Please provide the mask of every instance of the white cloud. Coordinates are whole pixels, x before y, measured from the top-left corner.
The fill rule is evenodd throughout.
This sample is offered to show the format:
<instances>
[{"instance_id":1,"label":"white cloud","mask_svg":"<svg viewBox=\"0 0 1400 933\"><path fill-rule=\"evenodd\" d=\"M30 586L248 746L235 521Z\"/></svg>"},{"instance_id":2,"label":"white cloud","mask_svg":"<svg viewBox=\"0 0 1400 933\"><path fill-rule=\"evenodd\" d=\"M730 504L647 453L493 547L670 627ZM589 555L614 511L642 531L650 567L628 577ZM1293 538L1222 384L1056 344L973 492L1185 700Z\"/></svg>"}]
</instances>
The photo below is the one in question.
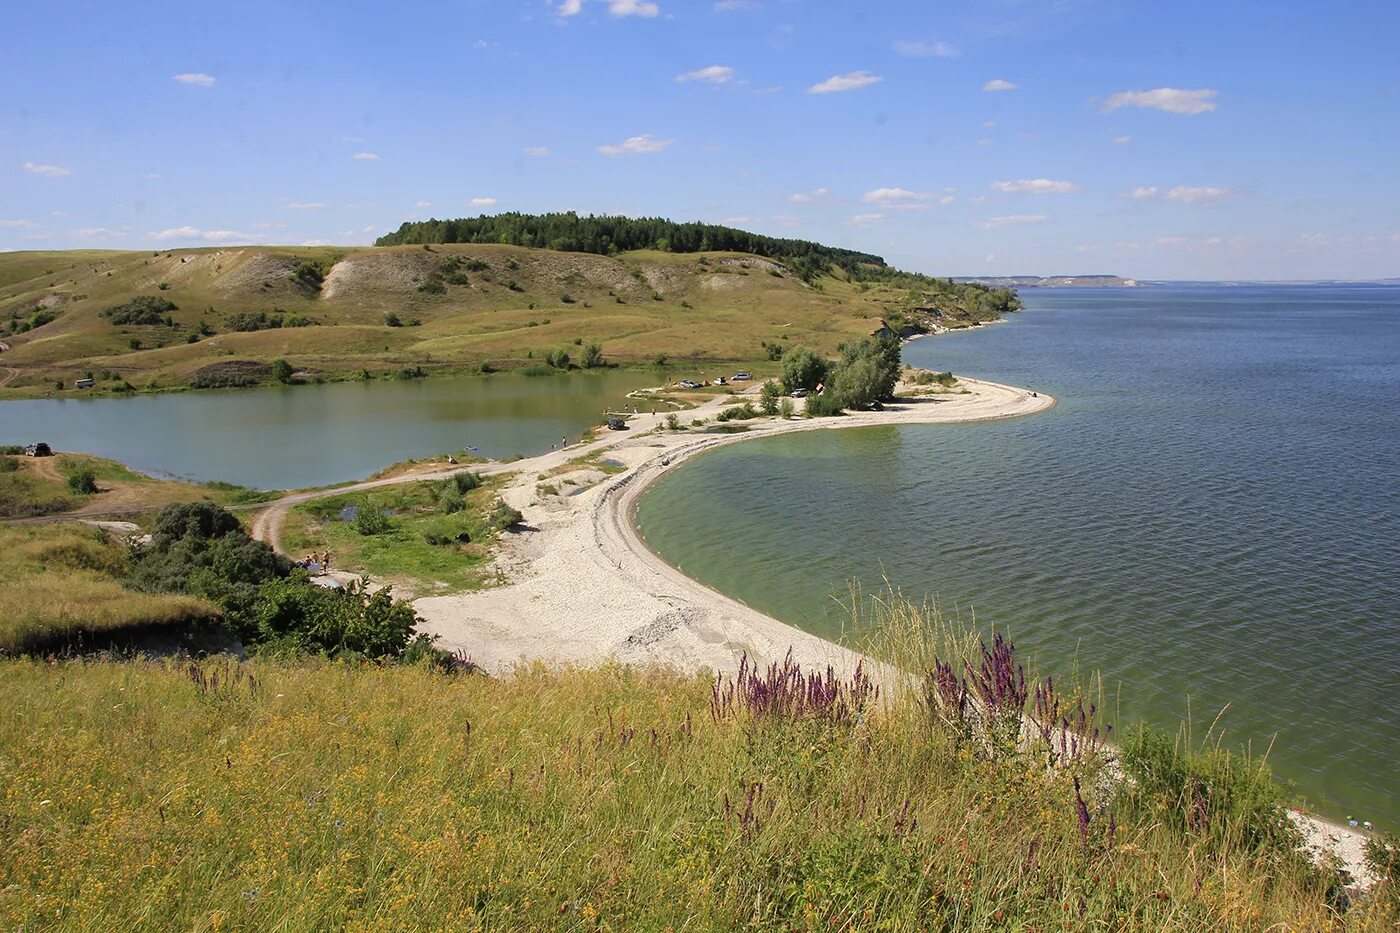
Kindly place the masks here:
<instances>
[{"instance_id":1,"label":"white cloud","mask_svg":"<svg viewBox=\"0 0 1400 933\"><path fill-rule=\"evenodd\" d=\"M848 225L859 227L869 227L880 223L884 220L884 215L879 213L861 213L853 216L844 222Z\"/></svg>"},{"instance_id":2,"label":"white cloud","mask_svg":"<svg viewBox=\"0 0 1400 933\"><path fill-rule=\"evenodd\" d=\"M142 178L148 180L159 180L163 178L163 174L158 172L148 172L141 175Z\"/></svg>"},{"instance_id":3,"label":"white cloud","mask_svg":"<svg viewBox=\"0 0 1400 933\"><path fill-rule=\"evenodd\" d=\"M1166 199L1185 204L1195 204L1210 205L1224 199L1239 196L1239 192L1230 189L1218 187L1200 187L1176 186L1163 195Z\"/></svg>"},{"instance_id":4,"label":"white cloud","mask_svg":"<svg viewBox=\"0 0 1400 933\"><path fill-rule=\"evenodd\" d=\"M795 203L809 203L817 201L823 198L829 193L827 188L823 187L819 187L809 192L796 193L788 196L787 201Z\"/></svg>"},{"instance_id":5,"label":"white cloud","mask_svg":"<svg viewBox=\"0 0 1400 933\"><path fill-rule=\"evenodd\" d=\"M124 237L131 230L127 227L123 227L114 229L102 227L91 227L72 230L69 234L72 238L89 240L96 239L106 239Z\"/></svg>"},{"instance_id":6,"label":"white cloud","mask_svg":"<svg viewBox=\"0 0 1400 933\"><path fill-rule=\"evenodd\" d=\"M1123 145L1131 142L1132 138L1130 135L1122 135L1113 138L1112 142L1117 145Z\"/></svg>"},{"instance_id":7,"label":"white cloud","mask_svg":"<svg viewBox=\"0 0 1400 933\"><path fill-rule=\"evenodd\" d=\"M906 57L926 58L931 57L954 58L959 56L960 51L945 41L905 40L893 42L892 47L897 53Z\"/></svg>"},{"instance_id":8,"label":"white cloud","mask_svg":"<svg viewBox=\"0 0 1400 933\"><path fill-rule=\"evenodd\" d=\"M713 10L720 13L741 10L751 10L760 8L761 4L754 0L718 0L713 5Z\"/></svg>"},{"instance_id":9,"label":"white cloud","mask_svg":"<svg viewBox=\"0 0 1400 933\"><path fill-rule=\"evenodd\" d=\"M940 204L946 205L953 203L958 199L953 195L943 195L938 199Z\"/></svg>"},{"instance_id":10,"label":"white cloud","mask_svg":"<svg viewBox=\"0 0 1400 933\"><path fill-rule=\"evenodd\" d=\"M343 135L334 137L333 139L340 142L357 143L364 142L364 137L348 135Z\"/></svg>"},{"instance_id":11,"label":"white cloud","mask_svg":"<svg viewBox=\"0 0 1400 933\"><path fill-rule=\"evenodd\" d=\"M22 228L26 229L35 227L38 225L32 221L25 219L0 219L0 228L5 228L9 229Z\"/></svg>"},{"instance_id":12,"label":"white cloud","mask_svg":"<svg viewBox=\"0 0 1400 933\"><path fill-rule=\"evenodd\" d=\"M597 151L606 155L639 154L648 154L662 151L674 143L674 139L659 139L647 134L627 138L622 144L597 146Z\"/></svg>"},{"instance_id":13,"label":"white cloud","mask_svg":"<svg viewBox=\"0 0 1400 933\"><path fill-rule=\"evenodd\" d=\"M733 77L735 69L729 66L717 65L712 65L675 76L677 82L697 81L715 84L722 84L728 82Z\"/></svg>"},{"instance_id":14,"label":"white cloud","mask_svg":"<svg viewBox=\"0 0 1400 933\"><path fill-rule=\"evenodd\" d=\"M432 206L432 202L427 200L420 200L415 203L415 207L420 208L427 208Z\"/></svg>"},{"instance_id":15,"label":"white cloud","mask_svg":"<svg viewBox=\"0 0 1400 933\"><path fill-rule=\"evenodd\" d=\"M285 207L298 210L311 210L324 208L326 206L324 202L289 202Z\"/></svg>"},{"instance_id":16,"label":"white cloud","mask_svg":"<svg viewBox=\"0 0 1400 933\"><path fill-rule=\"evenodd\" d=\"M861 199L864 203L873 204L889 209L922 209L928 206L921 203L928 200L932 195L927 192L917 192L897 187L882 187L866 192Z\"/></svg>"},{"instance_id":17,"label":"white cloud","mask_svg":"<svg viewBox=\"0 0 1400 933\"><path fill-rule=\"evenodd\" d=\"M284 229L287 225L283 223L269 222L255 222L250 225L255 229Z\"/></svg>"},{"instance_id":18,"label":"white cloud","mask_svg":"<svg viewBox=\"0 0 1400 933\"><path fill-rule=\"evenodd\" d=\"M380 156L371 152L357 152L352 157L353 159L361 161L380 161Z\"/></svg>"},{"instance_id":19,"label":"white cloud","mask_svg":"<svg viewBox=\"0 0 1400 933\"><path fill-rule=\"evenodd\" d=\"M477 197L472 199L468 202L470 206L477 207L488 207L493 206L497 203L497 199L493 197Z\"/></svg>"},{"instance_id":20,"label":"white cloud","mask_svg":"<svg viewBox=\"0 0 1400 933\"><path fill-rule=\"evenodd\" d=\"M71 170L65 167L51 164L37 163L28 161L22 164L23 169L30 172L48 177L61 177L71 175Z\"/></svg>"},{"instance_id":21,"label":"white cloud","mask_svg":"<svg viewBox=\"0 0 1400 933\"><path fill-rule=\"evenodd\" d=\"M199 72L192 73L180 73L172 76L175 81L183 84L204 87L209 87L216 83L216 78L205 73Z\"/></svg>"},{"instance_id":22,"label":"white cloud","mask_svg":"<svg viewBox=\"0 0 1400 933\"><path fill-rule=\"evenodd\" d=\"M1158 193L1159 189L1155 186L1138 186L1124 196L1134 200L1142 200L1154 198Z\"/></svg>"},{"instance_id":23,"label":"white cloud","mask_svg":"<svg viewBox=\"0 0 1400 933\"><path fill-rule=\"evenodd\" d=\"M994 79L986 82L982 85L982 90L986 92L990 92L1009 91L1018 89L1019 85L1002 79Z\"/></svg>"},{"instance_id":24,"label":"white cloud","mask_svg":"<svg viewBox=\"0 0 1400 933\"><path fill-rule=\"evenodd\" d=\"M574 16L580 13L582 8L582 0L562 0L557 10L558 15L562 17L567 17Z\"/></svg>"},{"instance_id":25,"label":"white cloud","mask_svg":"<svg viewBox=\"0 0 1400 933\"><path fill-rule=\"evenodd\" d=\"M64 217L68 216L67 212L58 210L50 211L50 215L54 217Z\"/></svg>"},{"instance_id":26,"label":"white cloud","mask_svg":"<svg viewBox=\"0 0 1400 933\"><path fill-rule=\"evenodd\" d=\"M1193 115L1216 110L1218 105L1213 101L1218 95L1218 91L1211 89L1188 90L1164 87L1145 91L1127 91L1114 93L1108 97L1103 106L1103 112L1110 112L1125 107L1134 107L1159 110L1180 115Z\"/></svg>"},{"instance_id":27,"label":"white cloud","mask_svg":"<svg viewBox=\"0 0 1400 933\"><path fill-rule=\"evenodd\" d=\"M993 128L997 126L997 122L993 120L988 120L981 124L982 128L988 129Z\"/></svg>"},{"instance_id":28,"label":"white cloud","mask_svg":"<svg viewBox=\"0 0 1400 933\"><path fill-rule=\"evenodd\" d=\"M1046 215L1040 214L1032 215L1011 215L995 217L979 222L982 228L990 230L1012 225L1019 225L1041 223L1048 219Z\"/></svg>"},{"instance_id":29,"label":"white cloud","mask_svg":"<svg viewBox=\"0 0 1400 933\"><path fill-rule=\"evenodd\" d=\"M528 155L538 157L548 156L550 152L549 148L545 146L532 146L524 148L523 152Z\"/></svg>"},{"instance_id":30,"label":"white cloud","mask_svg":"<svg viewBox=\"0 0 1400 933\"><path fill-rule=\"evenodd\" d=\"M182 226L148 234L150 238L158 241L199 239L214 242L224 242L232 240L251 240L256 238L252 235L232 230L202 230L189 225Z\"/></svg>"},{"instance_id":31,"label":"white cloud","mask_svg":"<svg viewBox=\"0 0 1400 933\"><path fill-rule=\"evenodd\" d=\"M821 94L843 92L858 89L882 81L882 77L874 75L862 70L831 77L806 89L808 93Z\"/></svg>"},{"instance_id":32,"label":"white cloud","mask_svg":"<svg viewBox=\"0 0 1400 933\"><path fill-rule=\"evenodd\" d=\"M648 0L608 0L608 9L610 14L616 17L633 16L638 16L646 18L652 18L658 16L659 8L657 4Z\"/></svg>"},{"instance_id":33,"label":"white cloud","mask_svg":"<svg viewBox=\"0 0 1400 933\"><path fill-rule=\"evenodd\" d=\"M992 185L993 189L1007 193L1057 194L1070 193L1079 190L1079 186L1073 182L1040 178L997 182Z\"/></svg>"}]
</instances>

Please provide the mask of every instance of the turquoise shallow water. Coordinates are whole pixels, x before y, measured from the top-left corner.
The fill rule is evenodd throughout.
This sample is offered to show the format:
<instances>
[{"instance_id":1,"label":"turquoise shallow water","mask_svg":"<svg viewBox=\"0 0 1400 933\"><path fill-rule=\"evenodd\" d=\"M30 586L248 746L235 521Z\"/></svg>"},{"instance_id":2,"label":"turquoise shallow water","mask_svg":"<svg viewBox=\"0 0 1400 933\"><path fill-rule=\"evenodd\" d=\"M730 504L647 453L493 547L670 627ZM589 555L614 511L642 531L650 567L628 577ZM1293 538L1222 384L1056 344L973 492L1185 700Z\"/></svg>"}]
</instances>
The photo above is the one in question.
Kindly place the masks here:
<instances>
[{"instance_id":1,"label":"turquoise shallow water","mask_svg":"<svg viewBox=\"0 0 1400 933\"><path fill-rule=\"evenodd\" d=\"M1380 828L1400 829L1400 288L1173 286L1132 290L1032 290L1023 294L1028 310L1004 326L916 341L905 350L908 362L1043 389L1061 400L1050 413L1006 422L803 433L742 443L699 457L656 486L639 505L638 521L657 552L700 579L793 624L827 635L839 633L852 580L878 589L884 580L1011 631L1043 666L1063 670L1075 657L1121 687L1120 721L1142 718L1172 727L1191 709L1201 732L1224 705L1227 739L1267 746L1276 772L1327 813L1373 819Z\"/></svg>"}]
</instances>

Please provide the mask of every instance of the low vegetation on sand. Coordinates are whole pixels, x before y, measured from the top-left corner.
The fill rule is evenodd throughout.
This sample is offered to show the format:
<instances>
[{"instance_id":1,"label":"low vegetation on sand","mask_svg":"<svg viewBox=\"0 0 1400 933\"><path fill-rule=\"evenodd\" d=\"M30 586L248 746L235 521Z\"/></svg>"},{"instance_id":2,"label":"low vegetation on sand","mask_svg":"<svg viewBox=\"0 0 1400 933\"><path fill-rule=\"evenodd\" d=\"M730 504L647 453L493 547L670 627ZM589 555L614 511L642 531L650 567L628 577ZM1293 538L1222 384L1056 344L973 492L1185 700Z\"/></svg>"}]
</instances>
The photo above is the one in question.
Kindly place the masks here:
<instances>
[{"instance_id":1,"label":"low vegetation on sand","mask_svg":"<svg viewBox=\"0 0 1400 933\"><path fill-rule=\"evenodd\" d=\"M489 571L495 541L504 529L520 521L520 514L501 506L499 478L483 481L470 472L460 471L447 480L418 482L318 499L294 507L283 530L283 542L292 555L331 552L333 565L366 573L376 580L389 580L420 595L447 593L480 587L494 578Z\"/></svg>"},{"instance_id":2,"label":"low vegetation on sand","mask_svg":"<svg viewBox=\"0 0 1400 933\"><path fill-rule=\"evenodd\" d=\"M1398 914L1389 888L1349 906L1336 878L1297 855L1257 761L1207 765L1168 740L1125 760L1140 783L1130 793L1108 778L1103 726L1085 697L1025 672L1008 641L999 640L905 658L920 673L901 687L779 664L720 679L636 668L552 671L526 667L502 678L442 673L441 667L304 662L0 662L0 785L8 812L0 824L0 924L9 929L522 929L1243 930L1390 929Z\"/></svg>"}]
</instances>

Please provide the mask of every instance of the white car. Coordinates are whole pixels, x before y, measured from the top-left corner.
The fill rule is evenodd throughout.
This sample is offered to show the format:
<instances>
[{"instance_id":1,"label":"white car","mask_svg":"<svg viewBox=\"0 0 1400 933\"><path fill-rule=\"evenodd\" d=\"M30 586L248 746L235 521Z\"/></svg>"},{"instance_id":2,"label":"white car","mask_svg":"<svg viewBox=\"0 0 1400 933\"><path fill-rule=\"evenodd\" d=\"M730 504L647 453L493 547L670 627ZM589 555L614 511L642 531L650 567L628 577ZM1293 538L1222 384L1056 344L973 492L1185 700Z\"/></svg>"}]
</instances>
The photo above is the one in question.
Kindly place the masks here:
<instances>
[{"instance_id":1,"label":"white car","mask_svg":"<svg viewBox=\"0 0 1400 933\"><path fill-rule=\"evenodd\" d=\"M746 371L742 371L737 373L732 377L732 381L738 382L739 381L749 381L752 377L750 373Z\"/></svg>"}]
</instances>

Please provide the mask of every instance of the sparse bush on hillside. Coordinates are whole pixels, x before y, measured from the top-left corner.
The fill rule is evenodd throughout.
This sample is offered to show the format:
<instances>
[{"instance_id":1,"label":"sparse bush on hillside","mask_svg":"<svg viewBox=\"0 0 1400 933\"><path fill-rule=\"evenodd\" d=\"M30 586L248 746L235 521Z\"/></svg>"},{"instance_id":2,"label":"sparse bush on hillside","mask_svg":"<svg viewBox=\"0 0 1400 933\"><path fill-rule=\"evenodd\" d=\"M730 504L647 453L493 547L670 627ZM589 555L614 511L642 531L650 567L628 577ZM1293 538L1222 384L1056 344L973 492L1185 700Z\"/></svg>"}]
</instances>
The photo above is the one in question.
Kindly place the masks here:
<instances>
[{"instance_id":1,"label":"sparse bush on hillside","mask_svg":"<svg viewBox=\"0 0 1400 933\"><path fill-rule=\"evenodd\" d=\"M584 369L603 367L605 362L601 346L595 343L587 345L583 351L580 360L580 364Z\"/></svg>"},{"instance_id":2,"label":"sparse bush on hillside","mask_svg":"<svg viewBox=\"0 0 1400 933\"><path fill-rule=\"evenodd\" d=\"M280 358L273 362L272 367L272 372L273 376L279 383L286 384L290 383L295 370L287 360Z\"/></svg>"},{"instance_id":3,"label":"sparse bush on hillside","mask_svg":"<svg viewBox=\"0 0 1400 933\"><path fill-rule=\"evenodd\" d=\"M364 536L375 536L385 534L392 530L393 524L389 517L384 514L379 509L373 508L367 503L362 502L356 508L353 526L356 532Z\"/></svg>"},{"instance_id":4,"label":"sparse bush on hillside","mask_svg":"<svg viewBox=\"0 0 1400 933\"><path fill-rule=\"evenodd\" d=\"M761 345L764 349L768 359L771 361L776 361L781 359L784 353L785 349L782 345L776 342L770 343L767 341L761 341Z\"/></svg>"},{"instance_id":5,"label":"sparse bush on hillside","mask_svg":"<svg viewBox=\"0 0 1400 933\"><path fill-rule=\"evenodd\" d=\"M165 314L171 311L178 310L178 306L169 300L154 296L140 296L124 304L108 308L101 313L115 325L127 325L150 326L165 324Z\"/></svg>"},{"instance_id":6,"label":"sparse bush on hillside","mask_svg":"<svg viewBox=\"0 0 1400 933\"><path fill-rule=\"evenodd\" d=\"M402 327L402 322L396 312L389 312L384 315L384 322L386 326L393 328Z\"/></svg>"},{"instance_id":7,"label":"sparse bush on hillside","mask_svg":"<svg viewBox=\"0 0 1400 933\"><path fill-rule=\"evenodd\" d=\"M755 409L750 402L746 401L740 404L723 408L715 417L716 422L726 422L738 420L748 420L759 416L759 411Z\"/></svg>"},{"instance_id":8,"label":"sparse bush on hillside","mask_svg":"<svg viewBox=\"0 0 1400 933\"><path fill-rule=\"evenodd\" d=\"M781 393L780 385L770 380L763 383L760 389L760 409L766 415L774 415L778 413L778 403Z\"/></svg>"},{"instance_id":9,"label":"sparse bush on hillside","mask_svg":"<svg viewBox=\"0 0 1400 933\"><path fill-rule=\"evenodd\" d=\"M568 352L562 349L558 349L550 352L546 357L546 361L549 366L558 369L566 369L569 367L571 360Z\"/></svg>"},{"instance_id":10,"label":"sparse bush on hillside","mask_svg":"<svg viewBox=\"0 0 1400 933\"><path fill-rule=\"evenodd\" d=\"M297 283L309 289L319 291L323 283L327 271L322 261L310 260L301 260L295 267L292 276Z\"/></svg>"},{"instance_id":11,"label":"sparse bush on hillside","mask_svg":"<svg viewBox=\"0 0 1400 933\"><path fill-rule=\"evenodd\" d=\"M236 312L226 316L225 325L232 332L253 332L270 329L277 329L284 326L285 318L283 313L277 312L270 314L264 310L255 312Z\"/></svg>"},{"instance_id":12,"label":"sparse bush on hillside","mask_svg":"<svg viewBox=\"0 0 1400 933\"><path fill-rule=\"evenodd\" d=\"M70 491L79 495L92 495L98 492L95 472L89 467L80 467L68 473L66 477L66 483Z\"/></svg>"}]
</instances>

